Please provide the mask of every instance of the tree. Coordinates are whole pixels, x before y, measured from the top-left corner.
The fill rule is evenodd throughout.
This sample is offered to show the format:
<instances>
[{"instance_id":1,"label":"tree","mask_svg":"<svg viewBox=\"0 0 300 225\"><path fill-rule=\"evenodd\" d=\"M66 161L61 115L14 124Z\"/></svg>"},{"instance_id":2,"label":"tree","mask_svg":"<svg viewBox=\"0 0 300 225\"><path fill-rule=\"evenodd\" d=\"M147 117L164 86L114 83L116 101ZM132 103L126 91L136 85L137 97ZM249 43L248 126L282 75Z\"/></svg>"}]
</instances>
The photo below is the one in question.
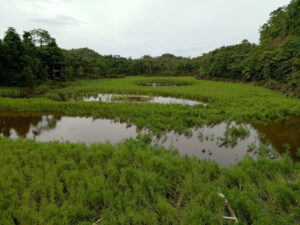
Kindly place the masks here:
<instances>
[{"instance_id":1,"label":"tree","mask_svg":"<svg viewBox=\"0 0 300 225\"><path fill-rule=\"evenodd\" d=\"M260 32L260 41L262 45L273 44L277 45L281 44L287 36L292 35L300 35L300 0L292 0L288 6L278 8L278 9L273 11L270 15L270 20L261 27Z\"/></svg>"},{"instance_id":2,"label":"tree","mask_svg":"<svg viewBox=\"0 0 300 225\"><path fill-rule=\"evenodd\" d=\"M64 56L62 51L57 45L54 39L49 44L41 48L41 56L44 64L47 68L48 76L49 79L55 80L59 80L64 79L63 76L62 71L64 64Z\"/></svg>"},{"instance_id":3,"label":"tree","mask_svg":"<svg viewBox=\"0 0 300 225\"><path fill-rule=\"evenodd\" d=\"M37 47L35 46L32 35L30 32L24 32L23 37L23 42L25 53L25 67L28 67L24 70L28 71L22 74L32 74L33 78L37 81L42 81L46 79L47 79L47 72L42 64L39 56L39 52ZM30 69L31 73L28 72L29 71Z\"/></svg>"},{"instance_id":4,"label":"tree","mask_svg":"<svg viewBox=\"0 0 300 225\"><path fill-rule=\"evenodd\" d=\"M16 32L15 28L10 27L6 32L3 41L3 51L5 56L4 59L4 72L5 76L3 78L3 83L7 85L19 85L20 83L20 79L22 75L22 70L24 66L24 49L23 44L20 37Z\"/></svg>"},{"instance_id":5,"label":"tree","mask_svg":"<svg viewBox=\"0 0 300 225\"><path fill-rule=\"evenodd\" d=\"M35 83L34 79L34 75L30 67L31 66L27 66L23 68L22 75L23 79L22 82L22 86L30 88L33 88Z\"/></svg>"},{"instance_id":6,"label":"tree","mask_svg":"<svg viewBox=\"0 0 300 225\"><path fill-rule=\"evenodd\" d=\"M2 41L0 38L0 85L1 85L5 84L3 83L4 79L4 51Z\"/></svg>"},{"instance_id":7,"label":"tree","mask_svg":"<svg viewBox=\"0 0 300 225\"><path fill-rule=\"evenodd\" d=\"M38 29L34 29L29 32L32 38L33 43L35 44L39 44L40 46L41 47L45 45L49 45L54 41L55 43L55 41L46 30Z\"/></svg>"}]
</instances>

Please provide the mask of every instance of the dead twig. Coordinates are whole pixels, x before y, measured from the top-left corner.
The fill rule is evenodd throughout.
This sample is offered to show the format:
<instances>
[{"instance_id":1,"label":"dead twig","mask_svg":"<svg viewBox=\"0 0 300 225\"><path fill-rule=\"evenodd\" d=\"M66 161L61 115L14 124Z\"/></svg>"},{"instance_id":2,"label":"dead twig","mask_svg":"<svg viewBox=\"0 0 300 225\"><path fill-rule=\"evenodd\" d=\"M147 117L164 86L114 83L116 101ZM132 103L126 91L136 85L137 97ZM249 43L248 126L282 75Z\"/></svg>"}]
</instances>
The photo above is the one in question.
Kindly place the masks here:
<instances>
[{"instance_id":1,"label":"dead twig","mask_svg":"<svg viewBox=\"0 0 300 225\"><path fill-rule=\"evenodd\" d=\"M223 216L223 219L230 220L234 220L236 224L237 222L238 224L238 220L235 214L228 201L225 197L224 194L220 193L219 192L218 196L223 199L224 199L226 206L229 212L231 217Z\"/></svg>"},{"instance_id":2,"label":"dead twig","mask_svg":"<svg viewBox=\"0 0 300 225\"><path fill-rule=\"evenodd\" d=\"M100 223L102 219L101 217L100 219L99 219L94 223L92 224L95 225L96 225Z\"/></svg>"}]
</instances>

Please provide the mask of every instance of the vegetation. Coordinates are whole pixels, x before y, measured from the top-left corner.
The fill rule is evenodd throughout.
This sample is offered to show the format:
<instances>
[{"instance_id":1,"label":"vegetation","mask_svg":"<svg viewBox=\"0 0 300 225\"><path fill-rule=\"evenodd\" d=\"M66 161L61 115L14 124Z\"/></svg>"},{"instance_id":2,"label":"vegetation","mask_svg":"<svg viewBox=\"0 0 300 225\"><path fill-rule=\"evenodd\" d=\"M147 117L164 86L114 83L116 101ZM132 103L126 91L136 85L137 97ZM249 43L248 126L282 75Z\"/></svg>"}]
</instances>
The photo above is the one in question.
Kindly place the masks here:
<instances>
[{"instance_id":1,"label":"vegetation","mask_svg":"<svg viewBox=\"0 0 300 225\"><path fill-rule=\"evenodd\" d=\"M300 197L300 170L299 163L295 164L286 154L281 161L273 161L260 156L256 161L248 157L231 169L219 168L215 162L200 161L195 158L181 157L174 151L152 146L148 144L150 140L148 136L142 136L138 141L130 140L115 146L108 144L95 144L88 147L83 144L60 143L56 142L46 143L38 143L32 140L12 140L5 138L0 138L1 145L0 154L0 175L6 179L0 179L0 216L2 224L91 224L101 218L101 224L222 224L222 217L226 214L224 201L218 197L219 191L225 195L239 220L239 224L298 224L300 217L299 205Z\"/></svg>"},{"instance_id":2,"label":"vegetation","mask_svg":"<svg viewBox=\"0 0 300 225\"><path fill-rule=\"evenodd\" d=\"M260 30L261 36L259 45L252 44L245 40L240 44L220 48L196 58L185 58L167 54L157 57L145 56L139 59L124 58L119 56L104 56L88 48L67 50L61 49L47 31L39 29L24 32L21 38L14 28L9 28L0 43L0 115L38 112L119 120L129 125L134 124L139 128L147 128L155 135L161 136L165 131L175 131L189 135L193 127L225 121L240 123L260 123L284 118L290 115L300 116L300 101L267 89L249 84L197 80L190 74L201 78L245 81L260 84L271 89L279 89L287 94L300 96L300 0L292 0L290 4L271 13L270 19ZM272 150L262 145L249 144L248 150L259 153L257 159L247 157L231 168L222 168L215 162L180 156L176 150L151 145L151 138L149 134L114 145L103 143L89 145L53 142L41 143L31 140L0 138L0 224L91 224L101 219L101 224L228 224L234 223L221 220L227 213L224 200L218 196L222 193L229 202L240 224L298 224L300 220L300 162L295 162L286 154L277 158ZM154 96L170 96L202 101L208 104L191 106L176 104L163 104L124 102L83 102L81 97L99 93L136 94L143 95L142 101L150 99ZM232 146L250 133L243 125L228 126L221 141ZM176 84L177 86L148 87L151 82ZM214 134L208 135L198 132L199 139L215 140ZM114 100L130 100L128 96L115 96Z\"/></svg>"},{"instance_id":3,"label":"vegetation","mask_svg":"<svg viewBox=\"0 0 300 225\"><path fill-rule=\"evenodd\" d=\"M211 78L220 78L235 79L247 81L254 81L268 88L274 89L278 89L288 94L300 96L300 12L300 0L292 0L288 6L280 8L271 13L269 21L262 26L260 30L260 45L251 44L245 39L241 44L220 48L206 54L199 58L200 62L200 77Z\"/></svg>"},{"instance_id":4,"label":"vegetation","mask_svg":"<svg viewBox=\"0 0 300 225\"><path fill-rule=\"evenodd\" d=\"M170 54L165 54L159 57L153 58L149 56L144 56L143 58L134 60L130 58L109 55L103 56L92 50L86 48L80 49L64 50L58 47L55 40L47 31L40 29L35 29L31 31L25 31L21 38L14 28L10 27L6 32L2 42L0 38L0 85L5 86L19 86L32 88L32 87L50 80L59 82L71 80L77 78L88 78L93 79L102 77L121 78L127 75L143 74L148 75L156 74L173 75L185 74L190 75L197 71L193 63L189 58L177 57Z\"/></svg>"},{"instance_id":5,"label":"vegetation","mask_svg":"<svg viewBox=\"0 0 300 225\"><path fill-rule=\"evenodd\" d=\"M154 97L146 96L132 96L124 95L126 96L118 95L113 95L112 97L112 101L128 101L145 102L149 101Z\"/></svg>"},{"instance_id":6,"label":"vegetation","mask_svg":"<svg viewBox=\"0 0 300 225\"><path fill-rule=\"evenodd\" d=\"M260 28L260 41L258 45L249 43L246 39L240 44L220 48L195 58L178 57L167 53L157 57L145 56L139 59L134 59L111 55L103 56L96 52L87 48L67 50L60 49L56 44L55 39L51 37L47 31L39 29L24 33L22 40L13 27L8 29L2 41L0 39L0 85L9 86L20 86L31 87L47 80L64 81L77 78L91 78L112 77L119 78L128 75L166 76L195 75L199 78L237 80L257 83L271 89L278 89L289 95L300 96L300 0L292 0L288 6L281 7L270 14L270 19Z\"/></svg>"},{"instance_id":7,"label":"vegetation","mask_svg":"<svg viewBox=\"0 0 300 225\"><path fill-rule=\"evenodd\" d=\"M172 130L183 132L192 127L229 120L235 120L238 122L265 122L274 119L281 119L289 115L300 115L300 103L298 99L293 99L289 98L267 89L246 84L241 84L210 81L199 81L190 77L166 78L148 78L135 76L122 79L103 79L90 81L86 80L73 82L69 82L67 87L52 89L36 98L24 99L0 98L0 111L33 112L56 112L66 114L64 115L101 117L113 119L119 119L125 122L129 125L133 123L140 127L146 127L155 132L156 134L161 135L163 131ZM75 95L84 95L87 93L113 93L151 95L155 95L187 98L201 101L202 99L208 102L207 106L200 105L188 106L173 104L168 105L148 103L139 104L127 102L120 103L90 102L74 101L70 102L64 101L52 101L55 100L69 100ZM188 82L193 85L172 87L173 86L161 87L155 87L141 86L140 82L151 82L153 81L176 82L180 83ZM0 88L0 94L8 95L17 92L17 88Z\"/></svg>"},{"instance_id":8,"label":"vegetation","mask_svg":"<svg viewBox=\"0 0 300 225\"><path fill-rule=\"evenodd\" d=\"M22 86L33 87L36 81L42 81L47 79L58 80L66 80L70 72L68 67L63 64L64 59L62 50L58 48L54 39L50 36L48 32L43 30L34 30L30 32L24 32L22 41L20 37L16 32L15 29L10 27L7 31L4 38L0 43L0 58L1 56L0 65L0 85L13 86Z\"/></svg>"},{"instance_id":9,"label":"vegetation","mask_svg":"<svg viewBox=\"0 0 300 225\"><path fill-rule=\"evenodd\" d=\"M245 127L241 125L237 126L231 126L231 127L228 125L224 134L224 137L219 137L219 141L220 140L224 143L222 144L229 145L229 143L232 147L236 145L238 141L239 138L243 139L247 137L249 134L249 130Z\"/></svg>"}]
</instances>

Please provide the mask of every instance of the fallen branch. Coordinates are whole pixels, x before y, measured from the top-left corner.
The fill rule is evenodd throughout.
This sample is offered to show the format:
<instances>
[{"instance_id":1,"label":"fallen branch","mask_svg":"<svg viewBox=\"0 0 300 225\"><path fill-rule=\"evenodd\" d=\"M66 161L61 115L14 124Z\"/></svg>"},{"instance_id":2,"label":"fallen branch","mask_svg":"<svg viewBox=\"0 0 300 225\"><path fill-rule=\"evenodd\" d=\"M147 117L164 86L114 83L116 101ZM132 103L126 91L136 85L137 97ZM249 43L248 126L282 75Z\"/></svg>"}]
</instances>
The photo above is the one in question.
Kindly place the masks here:
<instances>
[{"instance_id":1,"label":"fallen branch","mask_svg":"<svg viewBox=\"0 0 300 225\"><path fill-rule=\"evenodd\" d=\"M95 225L99 224L102 219L101 217L100 219L99 219L94 223L92 224Z\"/></svg>"},{"instance_id":2,"label":"fallen branch","mask_svg":"<svg viewBox=\"0 0 300 225\"><path fill-rule=\"evenodd\" d=\"M218 196L223 199L224 199L226 206L229 212L231 217L223 216L223 219L232 220L234 220L236 224L237 222L238 224L238 220L235 214L228 201L225 197L224 194L220 193L219 192Z\"/></svg>"}]
</instances>

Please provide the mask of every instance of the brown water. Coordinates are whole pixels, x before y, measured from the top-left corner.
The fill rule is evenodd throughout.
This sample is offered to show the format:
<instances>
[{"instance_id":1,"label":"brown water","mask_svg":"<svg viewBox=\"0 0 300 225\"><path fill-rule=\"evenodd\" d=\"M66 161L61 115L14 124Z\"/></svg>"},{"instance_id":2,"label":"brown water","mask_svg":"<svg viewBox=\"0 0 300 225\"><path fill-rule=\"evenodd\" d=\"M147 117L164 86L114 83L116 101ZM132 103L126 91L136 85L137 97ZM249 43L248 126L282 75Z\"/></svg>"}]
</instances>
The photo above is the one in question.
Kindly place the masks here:
<instances>
[{"instance_id":1,"label":"brown water","mask_svg":"<svg viewBox=\"0 0 300 225\"><path fill-rule=\"evenodd\" d=\"M252 126L257 130L266 136L261 140L265 142L270 142L273 148L277 150L278 152L283 153L285 152L285 147L284 149L283 144L289 144L290 150L292 157L292 158L296 159L297 148L299 148L300 150L300 117L289 117L289 118L282 120L272 122L267 125L255 124Z\"/></svg>"},{"instance_id":2,"label":"brown water","mask_svg":"<svg viewBox=\"0 0 300 225\"><path fill-rule=\"evenodd\" d=\"M245 139L241 140L234 146L225 145L216 137L223 136L226 129L227 124L223 123L213 126L207 126L197 129L193 129L189 136L184 135L173 132L169 132L162 138L158 139L154 139L153 144L158 144L167 147L173 146L178 149L181 155L194 156L201 159L209 159L217 161L219 164L226 167L234 164L243 158L247 154L251 156L256 157L257 152L248 150L248 144L259 144L260 137L259 132L264 132L266 136L263 141L270 140L270 145L280 152L283 152L282 144L287 143L291 144L292 154L295 160L296 154L296 150L300 145L299 119L294 118L275 122L267 126L259 125L244 125L249 129L250 133ZM0 116L0 135L15 138L19 137L24 138L32 138L43 142L56 140L63 141L92 143L109 141L112 143L117 143L131 137L135 138L139 134L147 132L145 130L141 131L134 126L129 127L125 124L105 119L96 119L81 117L71 117L56 115L34 115L18 115Z\"/></svg>"},{"instance_id":3,"label":"brown water","mask_svg":"<svg viewBox=\"0 0 300 225\"><path fill-rule=\"evenodd\" d=\"M0 134L5 136L14 138L18 137L27 138L33 138L39 141L43 141L43 142L55 140L64 141L89 143L110 141L112 143L116 143L131 137L136 137L137 131L135 127L127 127L125 123L118 123L110 120L102 119L95 119L83 117L70 117L55 115L27 115L23 116L0 116Z\"/></svg>"},{"instance_id":4,"label":"brown water","mask_svg":"<svg viewBox=\"0 0 300 225\"><path fill-rule=\"evenodd\" d=\"M134 95L128 95L108 94L102 94L98 93L100 94L89 96L85 96L81 99L84 101L91 101L112 102L122 102L126 101L137 102L146 102L151 103L168 104L172 104L191 105L189 106L198 105L206 105L205 103L198 101L191 100L179 98L166 97L158 96L154 96Z\"/></svg>"}]
</instances>

